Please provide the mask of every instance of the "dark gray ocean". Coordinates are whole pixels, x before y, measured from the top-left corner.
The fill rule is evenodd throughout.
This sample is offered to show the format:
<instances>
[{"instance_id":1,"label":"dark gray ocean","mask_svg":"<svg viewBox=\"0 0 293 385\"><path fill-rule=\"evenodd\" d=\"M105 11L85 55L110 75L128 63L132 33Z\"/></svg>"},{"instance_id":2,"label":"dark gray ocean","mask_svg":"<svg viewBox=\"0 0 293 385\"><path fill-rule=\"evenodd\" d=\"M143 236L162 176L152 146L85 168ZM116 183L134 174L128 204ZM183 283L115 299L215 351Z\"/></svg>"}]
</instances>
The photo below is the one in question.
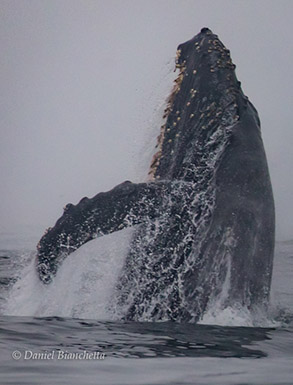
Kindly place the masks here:
<instances>
[{"instance_id":1,"label":"dark gray ocean","mask_svg":"<svg viewBox=\"0 0 293 385\"><path fill-rule=\"evenodd\" d=\"M104 241L96 240L81 250L63 266L58 277L51 287L43 287L37 279L34 269L34 239L23 239L2 233L0 240L1 249L0 256L0 384L30 385L49 384L114 384L127 385L154 384L289 385L293 385L293 323L292 319L293 299L293 241L278 242L276 246L272 293L272 302L270 314L251 320L249 315L239 309L215 309L198 324L182 324L169 322L153 323L123 323L111 318L107 312L107 301L119 267L119 254L124 252L123 245L131 233L126 231L117 236L106 236Z\"/></svg>"}]
</instances>

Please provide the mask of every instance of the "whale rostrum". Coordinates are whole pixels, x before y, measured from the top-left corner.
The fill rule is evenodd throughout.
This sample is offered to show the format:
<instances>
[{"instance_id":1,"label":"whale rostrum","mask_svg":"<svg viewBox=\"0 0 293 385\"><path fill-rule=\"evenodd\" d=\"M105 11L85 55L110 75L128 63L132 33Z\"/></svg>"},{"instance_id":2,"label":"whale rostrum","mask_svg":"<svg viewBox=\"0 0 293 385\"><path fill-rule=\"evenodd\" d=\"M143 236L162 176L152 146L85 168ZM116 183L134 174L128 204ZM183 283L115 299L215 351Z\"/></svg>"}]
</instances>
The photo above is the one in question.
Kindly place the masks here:
<instances>
[{"instance_id":1,"label":"whale rostrum","mask_svg":"<svg viewBox=\"0 0 293 385\"><path fill-rule=\"evenodd\" d=\"M37 256L37 269L40 279L45 283L50 283L56 274L60 264L66 256L91 239L135 225L135 229L128 254L115 289L115 298L112 303L118 316L123 320L150 321L165 320L196 321L217 301L221 301L223 307L237 305L245 306L252 311L260 307L266 309L269 299L273 262L275 231L274 201L266 157L261 136L260 122L256 109L244 94L235 74L235 66L232 62L229 51L218 38L207 28L203 28L200 33L188 41L178 46L176 58L176 67L179 73L167 103L164 123L158 136L157 151L151 163L148 182L135 184L127 181L105 193L101 193L90 199L84 197L77 205L67 204L61 217L45 234L39 242Z\"/></svg>"}]
</instances>

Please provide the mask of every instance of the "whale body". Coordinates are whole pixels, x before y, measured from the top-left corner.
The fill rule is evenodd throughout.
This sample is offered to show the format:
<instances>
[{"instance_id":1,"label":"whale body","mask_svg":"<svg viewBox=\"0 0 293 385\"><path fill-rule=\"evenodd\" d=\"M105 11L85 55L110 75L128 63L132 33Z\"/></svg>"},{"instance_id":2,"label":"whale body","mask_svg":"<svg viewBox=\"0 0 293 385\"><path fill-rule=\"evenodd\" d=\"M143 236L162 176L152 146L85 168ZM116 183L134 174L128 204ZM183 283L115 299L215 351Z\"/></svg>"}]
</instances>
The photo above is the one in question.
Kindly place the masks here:
<instances>
[{"instance_id":1,"label":"whale body","mask_svg":"<svg viewBox=\"0 0 293 385\"><path fill-rule=\"evenodd\" d=\"M49 228L38 244L37 261L37 271L43 283L50 283L56 274L60 264L66 256L91 239L131 226L136 226L127 257L115 290L115 309L121 319L141 321L173 320L180 321L198 321L209 307L220 297L223 306L241 305L251 310L267 307L269 299L273 262L275 231L274 201L266 157L261 136L260 122L256 109L244 94L235 74L235 67L228 51L216 35L207 28L203 28L200 33L177 48L176 67L179 72L165 110L165 121L158 138L157 151L151 164L148 182L135 184L127 181L104 193L100 193L91 199L83 198L77 205L67 204L62 215L53 228Z\"/></svg>"}]
</instances>

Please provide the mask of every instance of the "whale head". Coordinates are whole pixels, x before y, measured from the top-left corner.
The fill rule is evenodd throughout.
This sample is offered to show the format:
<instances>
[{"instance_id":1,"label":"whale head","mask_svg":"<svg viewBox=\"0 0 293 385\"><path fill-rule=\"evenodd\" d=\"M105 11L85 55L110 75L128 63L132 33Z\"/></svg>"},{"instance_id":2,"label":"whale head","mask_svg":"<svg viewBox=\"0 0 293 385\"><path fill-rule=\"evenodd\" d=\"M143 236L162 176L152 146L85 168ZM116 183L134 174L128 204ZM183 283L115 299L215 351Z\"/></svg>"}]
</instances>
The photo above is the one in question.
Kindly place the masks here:
<instances>
[{"instance_id":1,"label":"whale head","mask_svg":"<svg viewBox=\"0 0 293 385\"><path fill-rule=\"evenodd\" d=\"M210 29L204 27L201 32L186 42L178 45L175 63L179 73L169 99L165 112L166 122L161 128L161 132L158 138L158 151L155 155L151 164L150 175L156 179L182 179L187 181L194 180L194 172L189 166L203 163L202 154L206 154L212 138L219 134L228 136L229 130L239 120L239 109L244 97L240 85L235 74L235 66L232 62L230 52Z\"/></svg>"}]
</instances>

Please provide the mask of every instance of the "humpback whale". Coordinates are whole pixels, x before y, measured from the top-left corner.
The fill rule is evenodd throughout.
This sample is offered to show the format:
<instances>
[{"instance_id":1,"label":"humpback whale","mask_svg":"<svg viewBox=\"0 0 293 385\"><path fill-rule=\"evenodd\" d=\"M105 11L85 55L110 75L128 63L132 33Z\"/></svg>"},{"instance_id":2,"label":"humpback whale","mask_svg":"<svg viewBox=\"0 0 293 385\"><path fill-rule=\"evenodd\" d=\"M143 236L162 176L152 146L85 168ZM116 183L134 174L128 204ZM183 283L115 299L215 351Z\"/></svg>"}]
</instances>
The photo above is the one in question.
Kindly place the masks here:
<instances>
[{"instance_id":1,"label":"humpback whale","mask_svg":"<svg viewBox=\"0 0 293 385\"><path fill-rule=\"evenodd\" d=\"M51 282L64 258L85 243L97 237L114 232L129 226L135 226L129 252L115 288L115 309L121 319L141 321L173 320L180 321L198 321L209 307L220 299L223 306L241 305L253 311L259 307L266 308L269 298L273 263L275 228L274 202L268 167L260 130L260 121L256 109L244 94L237 79L229 51L210 29L204 28L190 40L178 46L175 64L178 74L165 111L165 122L158 137L157 150L152 161L148 181L137 184L127 181L106 192L100 193L90 199L85 197L76 205L68 204L53 228L49 228L38 244L36 268L40 279L46 284Z\"/></svg>"}]
</instances>

